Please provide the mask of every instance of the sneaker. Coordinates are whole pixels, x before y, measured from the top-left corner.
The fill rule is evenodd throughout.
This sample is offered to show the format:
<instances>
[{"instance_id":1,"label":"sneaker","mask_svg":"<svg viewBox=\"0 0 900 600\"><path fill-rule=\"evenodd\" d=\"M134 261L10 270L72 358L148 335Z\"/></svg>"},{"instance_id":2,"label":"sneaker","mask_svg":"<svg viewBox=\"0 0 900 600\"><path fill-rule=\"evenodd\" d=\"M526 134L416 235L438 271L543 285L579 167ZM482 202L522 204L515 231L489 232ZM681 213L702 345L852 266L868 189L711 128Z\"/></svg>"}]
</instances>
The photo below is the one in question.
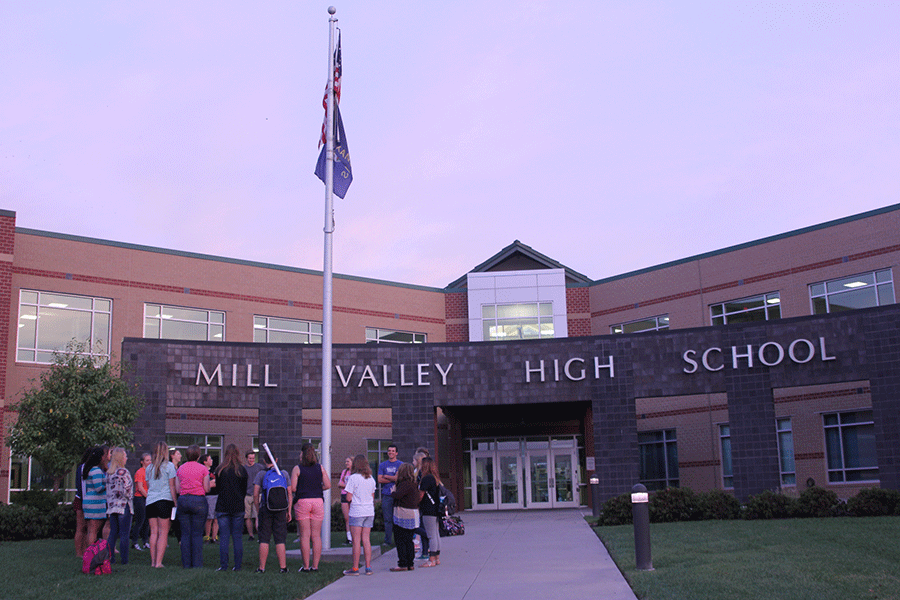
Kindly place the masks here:
<instances>
[{"instance_id":1,"label":"sneaker","mask_svg":"<svg viewBox=\"0 0 900 600\"><path fill-rule=\"evenodd\" d=\"M248 541L252 541L254 540L254 536L251 534L248 539L250 540Z\"/></svg>"},{"instance_id":2,"label":"sneaker","mask_svg":"<svg viewBox=\"0 0 900 600\"><path fill-rule=\"evenodd\" d=\"M288 573L288 569L286 567L284 568L280 568L280 573L284 574L287 573Z\"/></svg>"},{"instance_id":3,"label":"sneaker","mask_svg":"<svg viewBox=\"0 0 900 600\"><path fill-rule=\"evenodd\" d=\"M298 537L294 539L292 543L300 543L300 537Z\"/></svg>"},{"instance_id":4,"label":"sneaker","mask_svg":"<svg viewBox=\"0 0 900 600\"><path fill-rule=\"evenodd\" d=\"M134 546L133 546L135 550L142 551L143 549L143 548L139 543L135 543Z\"/></svg>"},{"instance_id":5,"label":"sneaker","mask_svg":"<svg viewBox=\"0 0 900 600\"><path fill-rule=\"evenodd\" d=\"M418 557L418 559L423 560L427 560L431 557L427 554L424 553Z\"/></svg>"},{"instance_id":6,"label":"sneaker","mask_svg":"<svg viewBox=\"0 0 900 600\"><path fill-rule=\"evenodd\" d=\"M228 570L227 567L220 567L216 569L216 572L224 572Z\"/></svg>"},{"instance_id":7,"label":"sneaker","mask_svg":"<svg viewBox=\"0 0 900 600\"><path fill-rule=\"evenodd\" d=\"M255 572L256 573L265 573L265 570L260 568L257 568Z\"/></svg>"},{"instance_id":8,"label":"sneaker","mask_svg":"<svg viewBox=\"0 0 900 600\"><path fill-rule=\"evenodd\" d=\"M365 575L373 575L373 570L370 568L366 567L364 573L365 571Z\"/></svg>"},{"instance_id":9,"label":"sneaker","mask_svg":"<svg viewBox=\"0 0 900 600\"><path fill-rule=\"evenodd\" d=\"M298 569L298 572L304 573L305 572L311 572L311 569L306 567L302 567Z\"/></svg>"},{"instance_id":10,"label":"sneaker","mask_svg":"<svg viewBox=\"0 0 900 600\"><path fill-rule=\"evenodd\" d=\"M150 545L149 542L146 542L143 547L145 548L143 549L150 549Z\"/></svg>"},{"instance_id":11,"label":"sneaker","mask_svg":"<svg viewBox=\"0 0 900 600\"><path fill-rule=\"evenodd\" d=\"M348 546L352 546L352 540L346 540L344 543L344 545Z\"/></svg>"},{"instance_id":12,"label":"sneaker","mask_svg":"<svg viewBox=\"0 0 900 600\"><path fill-rule=\"evenodd\" d=\"M237 566L236 566L232 568L232 571L241 571L241 567Z\"/></svg>"},{"instance_id":13,"label":"sneaker","mask_svg":"<svg viewBox=\"0 0 900 600\"><path fill-rule=\"evenodd\" d=\"M358 568L356 569L348 569L343 571L344 576L345 575L352 576L356 576L360 575L360 572Z\"/></svg>"}]
</instances>

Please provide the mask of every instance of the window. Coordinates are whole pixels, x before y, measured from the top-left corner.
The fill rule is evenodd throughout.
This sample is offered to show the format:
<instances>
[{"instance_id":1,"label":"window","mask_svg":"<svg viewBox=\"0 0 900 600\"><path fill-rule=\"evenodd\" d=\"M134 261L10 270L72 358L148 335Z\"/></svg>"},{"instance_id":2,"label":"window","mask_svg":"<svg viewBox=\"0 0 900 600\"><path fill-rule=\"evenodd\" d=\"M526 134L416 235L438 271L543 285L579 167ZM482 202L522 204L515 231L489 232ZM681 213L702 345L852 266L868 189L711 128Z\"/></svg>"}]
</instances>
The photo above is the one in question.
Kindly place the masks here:
<instances>
[{"instance_id":1,"label":"window","mask_svg":"<svg viewBox=\"0 0 900 600\"><path fill-rule=\"evenodd\" d=\"M666 314L645 319L628 322L611 326L610 331L613 334L626 334L650 331L665 330L669 329L669 316Z\"/></svg>"},{"instance_id":2,"label":"window","mask_svg":"<svg viewBox=\"0 0 900 600\"><path fill-rule=\"evenodd\" d=\"M145 313L144 337L155 339L173 339L199 341L224 341L225 313L221 311L174 307L162 305L145 304Z\"/></svg>"},{"instance_id":3,"label":"window","mask_svg":"<svg viewBox=\"0 0 900 600\"><path fill-rule=\"evenodd\" d=\"M106 299L36 291L20 290L20 297L16 360L23 362L52 363L54 359L54 352L64 351L72 340L84 343L89 354L105 361L109 356L109 349L112 300Z\"/></svg>"},{"instance_id":4,"label":"window","mask_svg":"<svg viewBox=\"0 0 900 600\"><path fill-rule=\"evenodd\" d=\"M779 455L781 482L782 485L796 485L796 480L793 439L792 428L792 422L790 417L776 419L776 427Z\"/></svg>"},{"instance_id":5,"label":"window","mask_svg":"<svg viewBox=\"0 0 900 600\"><path fill-rule=\"evenodd\" d=\"M809 286L813 314L820 314L893 304L895 300L891 269L880 270L824 282L815 283Z\"/></svg>"},{"instance_id":6,"label":"window","mask_svg":"<svg viewBox=\"0 0 900 600\"><path fill-rule=\"evenodd\" d=\"M376 487L375 500L380 499L381 485L377 483L377 475L378 465L387 459L387 449L393 442L387 439L367 439L367 457L373 475L376 479Z\"/></svg>"},{"instance_id":7,"label":"window","mask_svg":"<svg viewBox=\"0 0 900 600\"><path fill-rule=\"evenodd\" d=\"M222 453L223 435L187 434L167 434L166 438L166 442L170 450L177 450L181 451L183 457L182 462L186 461L185 452L188 447L195 444L199 446L201 454L210 454L213 459L213 467L215 468L221 461Z\"/></svg>"},{"instance_id":8,"label":"window","mask_svg":"<svg viewBox=\"0 0 900 600\"><path fill-rule=\"evenodd\" d=\"M772 320L781 318L780 307L780 296L779 292L768 293L711 305L710 309L712 325L720 325L732 323Z\"/></svg>"},{"instance_id":9,"label":"window","mask_svg":"<svg viewBox=\"0 0 900 600\"><path fill-rule=\"evenodd\" d=\"M399 344L420 343L425 343L427 338L426 334L422 333L396 331L384 329L366 328L366 343L395 343Z\"/></svg>"},{"instance_id":10,"label":"window","mask_svg":"<svg viewBox=\"0 0 900 600\"><path fill-rule=\"evenodd\" d=\"M40 462L36 459L13 454L10 458L9 479L9 490L10 494L8 501L15 503L15 492L31 490L52 490L54 483L54 479L44 471ZM72 502L76 490L75 481L75 475L77 467L73 467L66 475L61 483L60 490L65 492L64 496L66 502Z\"/></svg>"},{"instance_id":11,"label":"window","mask_svg":"<svg viewBox=\"0 0 900 600\"><path fill-rule=\"evenodd\" d=\"M283 318L260 316L254 316L254 322L253 341L263 343L289 343L322 344L322 323L312 322Z\"/></svg>"},{"instance_id":12,"label":"window","mask_svg":"<svg viewBox=\"0 0 900 600\"><path fill-rule=\"evenodd\" d=\"M550 338L554 337L553 309L552 302L536 302L500 305L482 305L483 341L497 341L517 339L527 339Z\"/></svg>"},{"instance_id":13,"label":"window","mask_svg":"<svg viewBox=\"0 0 900 600\"><path fill-rule=\"evenodd\" d=\"M730 426L727 424L719 424L720 433L721 459L723 482L724 489L730 489L734 487L733 483L732 460L730 433Z\"/></svg>"},{"instance_id":14,"label":"window","mask_svg":"<svg viewBox=\"0 0 900 600\"><path fill-rule=\"evenodd\" d=\"M658 490L668 487L678 487L679 483L676 431L672 430L655 431L638 433L638 437L640 456L640 469L639 476L640 482L646 486L649 491Z\"/></svg>"},{"instance_id":15,"label":"window","mask_svg":"<svg viewBox=\"0 0 900 600\"><path fill-rule=\"evenodd\" d=\"M871 409L861 411L823 414L826 448L827 465L829 482L878 481L878 475L873 416Z\"/></svg>"}]
</instances>

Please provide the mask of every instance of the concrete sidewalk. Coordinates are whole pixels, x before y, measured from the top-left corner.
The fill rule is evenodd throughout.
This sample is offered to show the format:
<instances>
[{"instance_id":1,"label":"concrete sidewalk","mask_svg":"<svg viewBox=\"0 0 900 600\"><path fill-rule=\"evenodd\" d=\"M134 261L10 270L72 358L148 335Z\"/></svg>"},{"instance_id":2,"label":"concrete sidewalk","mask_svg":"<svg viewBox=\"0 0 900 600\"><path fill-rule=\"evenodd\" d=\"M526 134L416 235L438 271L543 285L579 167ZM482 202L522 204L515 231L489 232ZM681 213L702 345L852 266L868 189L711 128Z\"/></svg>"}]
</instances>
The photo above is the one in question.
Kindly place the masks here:
<instances>
[{"instance_id":1,"label":"concrete sidewalk","mask_svg":"<svg viewBox=\"0 0 900 600\"><path fill-rule=\"evenodd\" d=\"M389 572L389 568L396 565L396 550L391 550L373 561L374 576L346 576L309 597L313 600L345 600L359 595L362 589L366 597L396 600L419 600L430 597L452 600L591 598L635 600L635 596L602 544L583 519L581 509L493 512L466 512L461 514L465 523L466 535L441 539L441 566L398 573Z\"/></svg>"}]
</instances>

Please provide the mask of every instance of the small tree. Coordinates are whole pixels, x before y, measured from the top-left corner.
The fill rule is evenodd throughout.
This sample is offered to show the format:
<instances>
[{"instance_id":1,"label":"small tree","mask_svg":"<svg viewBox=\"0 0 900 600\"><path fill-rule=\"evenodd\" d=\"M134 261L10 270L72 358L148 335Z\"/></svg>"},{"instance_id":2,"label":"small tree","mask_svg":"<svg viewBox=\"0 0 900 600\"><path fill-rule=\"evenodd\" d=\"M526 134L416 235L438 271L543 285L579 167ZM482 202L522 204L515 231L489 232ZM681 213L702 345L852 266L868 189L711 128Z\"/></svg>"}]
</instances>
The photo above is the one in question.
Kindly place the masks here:
<instances>
[{"instance_id":1,"label":"small tree","mask_svg":"<svg viewBox=\"0 0 900 600\"><path fill-rule=\"evenodd\" d=\"M57 492L65 475L77 464L87 447L104 444L123 446L130 444L133 438L132 426L140 414L142 401L132 393L133 385L121 378L121 366L107 361L100 363L88 353L85 344L71 342L64 352L55 353L53 364L42 373L32 389L23 392L22 399L11 408L18 412L18 418L9 431L6 444L17 454L30 456L39 461L54 483L53 490Z\"/></svg>"}]
</instances>

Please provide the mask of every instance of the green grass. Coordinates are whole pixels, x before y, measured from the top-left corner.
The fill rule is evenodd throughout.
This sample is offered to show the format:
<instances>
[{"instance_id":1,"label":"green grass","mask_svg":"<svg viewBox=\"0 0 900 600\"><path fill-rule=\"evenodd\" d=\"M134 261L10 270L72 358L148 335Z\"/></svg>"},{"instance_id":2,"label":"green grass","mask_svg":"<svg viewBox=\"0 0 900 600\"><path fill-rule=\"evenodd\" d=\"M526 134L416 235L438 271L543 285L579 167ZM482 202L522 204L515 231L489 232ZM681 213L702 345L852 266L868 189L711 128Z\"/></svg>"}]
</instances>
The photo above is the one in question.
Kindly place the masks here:
<instances>
[{"instance_id":1,"label":"green grass","mask_svg":"<svg viewBox=\"0 0 900 600\"><path fill-rule=\"evenodd\" d=\"M0 543L0 562L5 573L0 595L5 600L85 599L100 600L168 600L187 598L193 600L231 598L271 600L304 598L340 577L350 563L322 561L317 574L297 573L302 563L300 558L288 558L289 574L280 574L273 547L270 553L266 573L255 574L258 563L258 544L244 538L244 569L239 572L215 572L218 565L218 545L204 545L203 569L182 569L180 565L180 550L173 537L165 556L163 569L151 569L149 551L130 550L128 565L115 564L110 576L89 576L81 573L81 559L74 556L73 540L46 540ZM289 532L287 549L295 549L298 545L290 543L297 534ZM332 537L334 547L342 542L342 533Z\"/></svg>"},{"instance_id":2,"label":"green grass","mask_svg":"<svg viewBox=\"0 0 900 600\"><path fill-rule=\"evenodd\" d=\"M650 524L653 571L637 571L635 567L634 533L632 525L594 528L639 598L647 600L757 599L776 600L827 600L900 599L900 517L872 517L757 521L710 521Z\"/></svg>"}]
</instances>

